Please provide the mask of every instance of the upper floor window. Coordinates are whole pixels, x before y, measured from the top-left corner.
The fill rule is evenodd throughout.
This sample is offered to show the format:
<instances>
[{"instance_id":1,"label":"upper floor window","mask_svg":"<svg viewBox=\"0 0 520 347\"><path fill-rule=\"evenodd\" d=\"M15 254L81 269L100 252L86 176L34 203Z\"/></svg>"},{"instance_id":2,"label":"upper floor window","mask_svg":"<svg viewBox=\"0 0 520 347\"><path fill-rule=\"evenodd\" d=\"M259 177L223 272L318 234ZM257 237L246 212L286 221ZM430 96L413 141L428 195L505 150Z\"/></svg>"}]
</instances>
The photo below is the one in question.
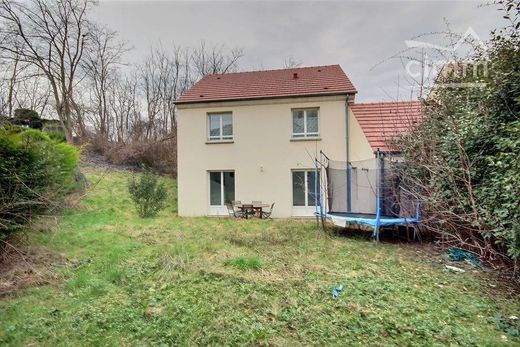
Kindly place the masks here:
<instances>
[{"instance_id":1,"label":"upper floor window","mask_svg":"<svg viewBox=\"0 0 520 347\"><path fill-rule=\"evenodd\" d=\"M232 114L229 112L225 113L214 113L208 114L208 140L212 141L233 140L233 125Z\"/></svg>"},{"instance_id":2,"label":"upper floor window","mask_svg":"<svg viewBox=\"0 0 520 347\"><path fill-rule=\"evenodd\" d=\"M293 109L293 130L292 135L294 138L317 137L319 136L319 119L318 108L310 108L308 109Z\"/></svg>"}]
</instances>

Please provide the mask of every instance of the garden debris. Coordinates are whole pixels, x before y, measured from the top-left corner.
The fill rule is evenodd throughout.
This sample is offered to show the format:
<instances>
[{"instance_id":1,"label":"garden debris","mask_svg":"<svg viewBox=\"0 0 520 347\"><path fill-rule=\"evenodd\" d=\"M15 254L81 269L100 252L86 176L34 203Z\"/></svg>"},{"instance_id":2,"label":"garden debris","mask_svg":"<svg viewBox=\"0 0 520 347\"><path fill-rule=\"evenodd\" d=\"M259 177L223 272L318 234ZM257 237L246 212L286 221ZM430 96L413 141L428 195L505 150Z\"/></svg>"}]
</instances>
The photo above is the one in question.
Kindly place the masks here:
<instances>
[{"instance_id":1,"label":"garden debris","mask_svg":"<svg viewBox=\"0 0 520 347\"><path fill-rule=\"evenodd\" d=\"M16 248L4 250L4 254L5 260L0 261L0 298L26 288L34 287L50 283L58 279L58 274L53 268L54 265L63 265L67 262L60 254L50 251L46 248L42 247L30 246L24 245L20 239L15 241Z\"/></svg>"},{"instance_id":2,"label":"garden debris","mask_svg":"<svg viewBox=\"0 0 520 347\"><path fill-rule=\"evenodd\" d=\"M342 291L343 291L344 287L343 283L340 284L340 285L332 290L332 297L335 298L339 296Z\"/></svg>"},{"instance_id":3,"label":"garden debris","mask_svg":"<svg viewBox=\"0 0 520 347\"><path fill-rule=\"evenodd\" d=\"M470 252L457 247L453 247L447 251L447 254L450 259L454 261L462 261L466 260L470 262L474 267L479 268L481 267L478 257L475 253Z\"/></svg>"},{"instance_id":4,"label":"garden debris","mask_svg":"<svg viewBox=\"0 0 520 347\"><path fill-rule=\"evenodd\" d=\"M446 265L445 268L454 272L457 272L464 273L466 270L454 266Z\"/></svg>"}]
</instances>

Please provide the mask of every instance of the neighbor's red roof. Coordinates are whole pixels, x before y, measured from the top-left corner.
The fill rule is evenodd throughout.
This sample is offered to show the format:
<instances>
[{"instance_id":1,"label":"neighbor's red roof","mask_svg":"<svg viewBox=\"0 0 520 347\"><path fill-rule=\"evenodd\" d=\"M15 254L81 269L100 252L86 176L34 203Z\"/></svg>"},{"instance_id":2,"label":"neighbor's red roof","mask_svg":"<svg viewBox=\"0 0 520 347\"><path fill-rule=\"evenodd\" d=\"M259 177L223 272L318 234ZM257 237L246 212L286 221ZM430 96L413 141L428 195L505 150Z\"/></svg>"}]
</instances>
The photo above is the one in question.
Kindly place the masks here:
<instances>
[{"instance_id":1,"label":"neighbor's red roof","mask_svg":"<svg viewBox=\"0 0 520 347\"><path fill-rule=\"evenodd\" d=\"M422 108L422 101L403 101L401 102L389 102L352 104L351 108L366 137L373 150L391 151L391 139L397 134L409 129L422 119L423 115Z\"/></svg>"},{"instance_id":2,"label":"neighbor's red roof","mask_svg":"<svg viewBox=\"0 0 520 347\"><path fill-rule=\"evenodd\" d=\"M219 74L208 75L204 77L191 88L177 99L177 104L233 100L244 100L287 97L305 96L336 95L356 93L356 89L339 65L330 65L328 66L321 66L298 68Z\"/></svg>"}]
</instances>

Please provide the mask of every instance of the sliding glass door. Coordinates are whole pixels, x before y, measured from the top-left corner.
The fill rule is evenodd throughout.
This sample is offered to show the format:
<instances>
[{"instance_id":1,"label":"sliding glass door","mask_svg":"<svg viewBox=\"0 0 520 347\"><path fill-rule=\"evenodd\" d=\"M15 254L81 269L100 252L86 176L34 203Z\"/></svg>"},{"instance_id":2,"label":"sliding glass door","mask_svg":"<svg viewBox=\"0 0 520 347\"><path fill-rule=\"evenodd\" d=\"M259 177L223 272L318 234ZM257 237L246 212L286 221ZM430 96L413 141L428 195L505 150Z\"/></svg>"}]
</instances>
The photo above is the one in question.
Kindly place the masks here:
<instances>
[{"instance_id":1,"label":"sliding glass door","mask_svg":"<svg viewBox=\"0 0 520 347\"><path fill-rule=\"evenodd\" d=\"M209 171L209 195L210 215L220 215L227 214L227 209L225 204L230 203L235 199L235 171Z\"/></svg>"},{"instance_id":2,"label":"sliding glass door","mask_svg":"<svg viewBox=\"0 0 520 347\"><path fill-rule=\"evenodd\" d=\"M292 170L292 185L293 207L292 211L293 216L310 216L314 215L315 210L316 196L318 199L318 203L319 205L320 187L320 176L319 172L316 174L315 170L309 169L311 170ZM319 182L317 186L315 186L315 181Z\"/></svg>"}]
</instances>

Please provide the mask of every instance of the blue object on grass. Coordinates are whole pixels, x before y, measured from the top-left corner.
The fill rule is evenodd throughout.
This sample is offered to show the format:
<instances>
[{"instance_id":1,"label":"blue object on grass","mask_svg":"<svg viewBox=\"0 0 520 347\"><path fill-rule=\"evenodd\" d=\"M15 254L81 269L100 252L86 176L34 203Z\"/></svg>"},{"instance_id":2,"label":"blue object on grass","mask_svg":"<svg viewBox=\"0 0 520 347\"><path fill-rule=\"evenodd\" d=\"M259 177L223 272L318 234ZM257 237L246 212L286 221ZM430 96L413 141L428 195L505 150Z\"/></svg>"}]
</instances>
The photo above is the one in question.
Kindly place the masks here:
<instances>
[{"instance_id":1,"label":"blue object on grass","mask_svg":"<svg viewBox=\"0 0 520 347\"><path fill-rule=\"evenodd\" d=\"M340 284L340 285L332 290L332 297L336 298L337 297L338 297L341 292L342 292L344 287L343 283Z\"/></svg>"},{"instance_id":2,"label":"blue object on grass","mask_svg":"<svg viewBox=\"0 0 520 347\"><path fill-rule=\"evenodd\" d=\"M479 268L481 267L478 256L475 253L464 250L458 247L453 247L447 251L447 254L450 259L456 261L461 261L468 260L474 267Z\"/></svg>"}]
</instances>

